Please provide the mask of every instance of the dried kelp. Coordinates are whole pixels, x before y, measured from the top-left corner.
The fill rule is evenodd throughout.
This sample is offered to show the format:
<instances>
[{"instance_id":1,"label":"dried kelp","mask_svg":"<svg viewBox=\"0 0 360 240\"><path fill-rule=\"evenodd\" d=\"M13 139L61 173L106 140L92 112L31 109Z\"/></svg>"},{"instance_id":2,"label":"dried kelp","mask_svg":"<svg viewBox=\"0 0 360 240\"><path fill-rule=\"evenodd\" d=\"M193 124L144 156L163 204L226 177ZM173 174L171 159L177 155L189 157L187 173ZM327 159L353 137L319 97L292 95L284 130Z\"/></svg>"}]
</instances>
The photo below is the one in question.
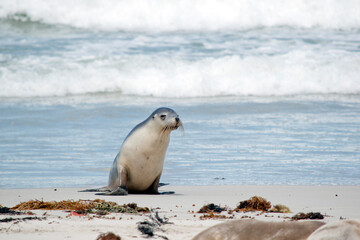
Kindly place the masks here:
<instances>
[{"instance_id":1,"label":"dried kelp","mask_svg":"<svg viewBox=\"0 0 360 240\"><path fill-rule=\"evenodd\" d=\"M267 201L266 199L259 196L254 196L249 199L250 200L241 201L238 206L233 210L236 211L268 211L271 207L271 202Z\"/></svg>"},{"instance_id":2,"label":"dried kelp","mask_svg":"<svg viewBox=\"0 0 360 240\"><path fill-rule=\"evenodd\" d=\"M219 213L226 210L226 209L219 206L220 205L215 205L214 203L210 203L210 204L205 205L197 212L200 213L212 213L214 212Z\"/></svg>"},{"instance_id":3,"label":"dried kelp","mask_svg":"<svg viewBox=\"0 0 360 240\"><path fill-rule=\"evenodd\" d=\"M269 212L280 213L291 213L290 209L286 206L281 204L278 204L274 206L269 210Z\"/></svg>"},{"instance_id":4,"label":"dried kelp","mask_svg":"<svg viewBox=\"0 0 360 240\"><path fill-rule=\"evenodd\" d=\"M79 213L93 213L97 211L117 212L126 213L137 213L142 212L146 213L149 212L149 208L138 207L136 203L132 203L128 204L120 205L114 202L107 202L104 200L98 199L93 200L80 200L76 201L72 200L64 200L59 202L55 201L32 200L25 202L23 202L11 208L13 210L70 210L75 211Z\"/></svg>"},{"instance_id":5,"label":"dried kelp","mask_svg":"<svg viewBox=\"0 0 360 240\"><path fill-rule=\"evenodd\" d=\"M11 208L11 209L16 210L66 210L83 211L94 208L98 203L104 202L104 200L96 199L94 200L80 200L76 201L72 200L64 200L59 202L55 201L32 200L26 202L22 202L19 204Z\"/></svg>"},{"instance_id":6,"label":"dried kelp","mask_svg":"<svg viewBox=\"0 0 360 240\"><path fill-rule=\"evenodd\" d=\"M125 204L123 205L118 205L117 203L113 202L105 202L105 201L95 205L93 209L96 210L106 211L110 212L125 213L138 213L140 212L147 213L149 212L149 208L145 207L146 208L140 207L138 207L136 203Z\"/></svg>"},{"instance_id":7,"label":"dried kelp","mask_svg":"<svg viewBox=\"0 0 360 240\"><path fill-rule=\"evenodd\" d=\"M121 237L111 232L107 232L109 233L103 233L98 236L96 240L121 240Z\"/></svg>"},{"instance_id":8,"label":"dried kelp","mask_svg":"<svg viewBox=\"0 0 360 240\"><path fill-rule=\"evenodd\" d=\"M200 217L201 220L210 219L231 219L234 217L232 216L227 216L220 214L216 214L213 212L209 212L211 213L206 213L201 216Z\"/></svg>"},{"instance_id":9,"label":"dried kelp","mask_svg":"<svg viewBox=\"0 0 360 240\"><path fill-rule=\"evenodd\" d=\"M223 211L228 210L224 207L225 208L219 206L221 205L216 205L212 203L210 204L205 205L196 213L203 213L202 217L201 215L200 218L201 220L210 219L229 219L233 218L233 216L229 216L221 215L220 213Z\"/></svg>"},{"instance_id":10,"label":"dried kelp","mask_svg":"<svg viewBox=\"0 0 360 240\"><path fill-rule=\"evenodd\" d=\"M299 212L301 213L298 213L292 217L293 220L297 220L312 219L324 219L324 215L323 215L319 212L313 212L305 213Z\"/></svg>"}]
</instances>

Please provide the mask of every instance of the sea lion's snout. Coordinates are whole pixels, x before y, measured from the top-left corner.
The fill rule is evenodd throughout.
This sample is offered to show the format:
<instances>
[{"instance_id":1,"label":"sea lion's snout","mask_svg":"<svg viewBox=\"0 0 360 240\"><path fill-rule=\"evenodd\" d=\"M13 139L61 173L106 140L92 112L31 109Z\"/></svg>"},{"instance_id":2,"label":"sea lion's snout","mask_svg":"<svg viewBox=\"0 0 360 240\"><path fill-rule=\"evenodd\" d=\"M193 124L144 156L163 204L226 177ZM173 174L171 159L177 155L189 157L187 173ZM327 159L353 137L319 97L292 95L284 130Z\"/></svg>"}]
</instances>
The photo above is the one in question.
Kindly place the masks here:
<instances>
[{"instance_id":1,"label":"sea lion's snout","mask_svg":"<svg viewBox=\"0 0 360 240\"><path fill-rule=\"evenodd\" d=\"M180 127L182 127L182 123L178 115L175 115L177 116L172 119L174 119L171 125L170 124L170 129L173 130L175 130L179 128Z\"/></svg>"},{"instance_id":2,"label":"sea lion's snout","mask_svg":"<svg viewBox=\"0 0 360 240\"><path fill-rule=\"evenodd\" d=\"M184 128L182 122L178 116L175 118L176 124L175 130L176 129L180 128L178 129L180 129L182 134L184 134Z\"/></svg>"},{"instance_id":3,"label":"sea lion's snout","mask_svg":"<svg viewBox=\"0 0 360 240\"><path fill-rule=\"evenodd\" d=\"M179 117L178 114L175 118L175 123L176 121L175 128L175 129L180 128L178 127L183 128L182 123L182 122Z\"/></svg>"},{"instance_id":4,"label":"sea lion's snout","mask_svg":"<svg viewBox=\"0 0 360 240\"><path fill-rule=\"evenodd\" d=\"M163 131L170 130L175 130L179 128L183 129L182 122L178 114L173 110L169 108L163 107L164 108L160 108L154 111L152 115L151 115L153 120L154 119L157 121L161 122L162 129Z\"/></svg>"}]
</instances>

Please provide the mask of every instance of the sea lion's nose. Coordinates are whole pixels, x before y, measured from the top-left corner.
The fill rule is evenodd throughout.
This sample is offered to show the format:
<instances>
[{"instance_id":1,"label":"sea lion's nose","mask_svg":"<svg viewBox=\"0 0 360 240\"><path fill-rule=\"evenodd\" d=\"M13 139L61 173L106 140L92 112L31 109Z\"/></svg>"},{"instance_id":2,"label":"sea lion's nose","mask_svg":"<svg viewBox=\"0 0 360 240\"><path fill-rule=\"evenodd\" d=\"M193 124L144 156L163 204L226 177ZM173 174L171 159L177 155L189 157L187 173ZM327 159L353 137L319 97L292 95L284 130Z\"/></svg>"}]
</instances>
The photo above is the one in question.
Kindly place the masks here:
<instances>
[{"instance_id":1,"label":"sea lion's nose","mask_svg":"<svg viewBox=\"0 0 360 240\"><path fill-rule=\"evenodd\" d=\"M176 117L175 119L177 124L178 123L179 123L180 120L179 117Z\"/></svg>"}]
</instances>

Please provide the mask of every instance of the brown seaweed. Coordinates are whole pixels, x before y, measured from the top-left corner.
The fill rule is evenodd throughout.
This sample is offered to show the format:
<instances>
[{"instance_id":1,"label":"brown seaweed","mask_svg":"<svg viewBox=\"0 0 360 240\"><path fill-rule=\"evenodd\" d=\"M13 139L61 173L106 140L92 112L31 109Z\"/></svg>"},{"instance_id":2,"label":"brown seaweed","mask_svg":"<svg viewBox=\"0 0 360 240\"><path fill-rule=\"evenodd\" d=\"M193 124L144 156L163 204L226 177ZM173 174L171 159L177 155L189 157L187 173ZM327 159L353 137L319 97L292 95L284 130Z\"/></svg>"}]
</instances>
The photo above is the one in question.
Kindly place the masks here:
<instances>
[{"instance_id":1,"label":"brown seaweed","mask_svg":"<svg viewBox=\"0 0 360 240\"><path fill-rule=\"evenodd\" d=\"M224 215L218 214L213 213L215 212L209 212L211 213L206 213L201 216L200 215L200 220L211 219L232 219L233 217L234 216L230 216L228 217Z\"/></svg>"},{"instance_id":2,"label":"brown seaweed","mask_svg":"<svg viewBox=\"0 0 360 240\"><path fill-rule=\"evenodd\" d=\"M269 210L269 212L280 213L291 213L290 209L286 206L281 204L278 204L274 206Z\"/></svg>"},{"instance_id":3,"label":"brown seaweed","mask_svg":"<svg viewBox=\"0 0 360 240\"><path fill-rule=\"evenodd\" d=\"M198 212L199 213L214 213L212 212L221 213L223 211L227 210L226 209L219 206L220 205L215 205L214 203L210 203L210 204L205 205L202 207L201 208Z\"/></svg>"},{"instance_id":4,"label":"brown seaweed","mask_svg":"<svg viewBox=\"0 0 360 240\"><path fill-rule=\"evenodd\" d=\"M266 199L259 196L254 196L249 199L250 200L241 201L238 206L233 210L236 211L268 211L271 207L271 202L266 200Z\"/></svg>"},{"instance_id":5,"label":"brown seaweed","mask_svg":"<svg viewBox=\"0 0 360 240\"><path fill-rule=\"evenodd\" d=\"M26 202L22 202L19 204L11 208L13 210L68 210L75 211L78 213L92 213L98 211L116 212L127 213L140 213L138 212L148 213L149 209L145 207L138 207L136 203L132 203L121 205L116 204L118 203L112 202L107 202L104 200L97 199L93 200L80 200L76 201L72 200L54 201L32 200Z\"/></svg>"},{"instance_id":6,"label":"brown seaweed","mask_svg":"<svg viewBox=\"0 0 360 240\"><path fill-rule=\"evenodd\" d=\"M293 220L297 220L312 219L324 219L324 215L323 215L319 212L315 212L303 213L302 212L295 214L292 218Z\"/></svg>"},{"instance_id":7,"label":"brown seaweed","mask_svg":"<svg viewBox=\"0 0 360 240\"><path fill-rule=\"evenodd\" d=\"M96 240L121 240L121 237L111 232L106 232L108 233L103 233L98 236Z\"/></svg>"}]
</instances>

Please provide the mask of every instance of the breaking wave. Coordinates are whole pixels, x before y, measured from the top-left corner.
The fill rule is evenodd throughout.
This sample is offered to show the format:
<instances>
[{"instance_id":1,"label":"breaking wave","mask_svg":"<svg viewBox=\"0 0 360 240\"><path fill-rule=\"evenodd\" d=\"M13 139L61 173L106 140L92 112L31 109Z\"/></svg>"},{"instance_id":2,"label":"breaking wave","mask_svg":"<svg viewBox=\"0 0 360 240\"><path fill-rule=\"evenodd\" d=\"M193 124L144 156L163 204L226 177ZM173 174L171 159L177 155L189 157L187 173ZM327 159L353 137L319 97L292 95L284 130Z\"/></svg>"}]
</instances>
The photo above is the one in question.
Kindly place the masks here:
<instances>
[{"instance_id":1,"label":"breaking wave","mask_svg":"<svg viewBox=\"0 0 360 240\"><path fill-rule=\"evenodd\" d=\"M43 57L39 58L25 58L11 62L12 68L4 67L0 68L2 75L0 79L0 97L64 96L68 95L104 92L120 92L127 95L178 97L192 97L238 95L281 95L304 94L323 94L332 93L349 94L360 93L360 86L358 76L360 76L360 55L338 56L320 56L311 52L295 50L284 55L268 56L250 56L246 57L232 56L226 56L218 58L206 58L194 61L175 58L158 57L139 55L125 60L121 59L94 60L90 63L70 62Z\"/></svg>"},{"instance_id":2,"label":"breaking wave","mask_svg":"<svg viewBox=\"0 0 360 240\"><path fill-rule=\"evenodd\" d=\"M317 27L335 29L360 29L360 4L358 0L341 1L337 0L295 0L291 1L275 0L270 1L266 0L195 0L172 1L156 0L110 0L106 1L96 0L80 0L76 1L64 0L45 1L41 0L16 1L11 0L3 0L0 4L0 18L21 21L36 21L48 24L58 24L81 28L111 31L148 31L152 32L167 31L206 31L235 30L262 27L272 27L285 26L305 28Z\"/></svg>"}]
</instances>

